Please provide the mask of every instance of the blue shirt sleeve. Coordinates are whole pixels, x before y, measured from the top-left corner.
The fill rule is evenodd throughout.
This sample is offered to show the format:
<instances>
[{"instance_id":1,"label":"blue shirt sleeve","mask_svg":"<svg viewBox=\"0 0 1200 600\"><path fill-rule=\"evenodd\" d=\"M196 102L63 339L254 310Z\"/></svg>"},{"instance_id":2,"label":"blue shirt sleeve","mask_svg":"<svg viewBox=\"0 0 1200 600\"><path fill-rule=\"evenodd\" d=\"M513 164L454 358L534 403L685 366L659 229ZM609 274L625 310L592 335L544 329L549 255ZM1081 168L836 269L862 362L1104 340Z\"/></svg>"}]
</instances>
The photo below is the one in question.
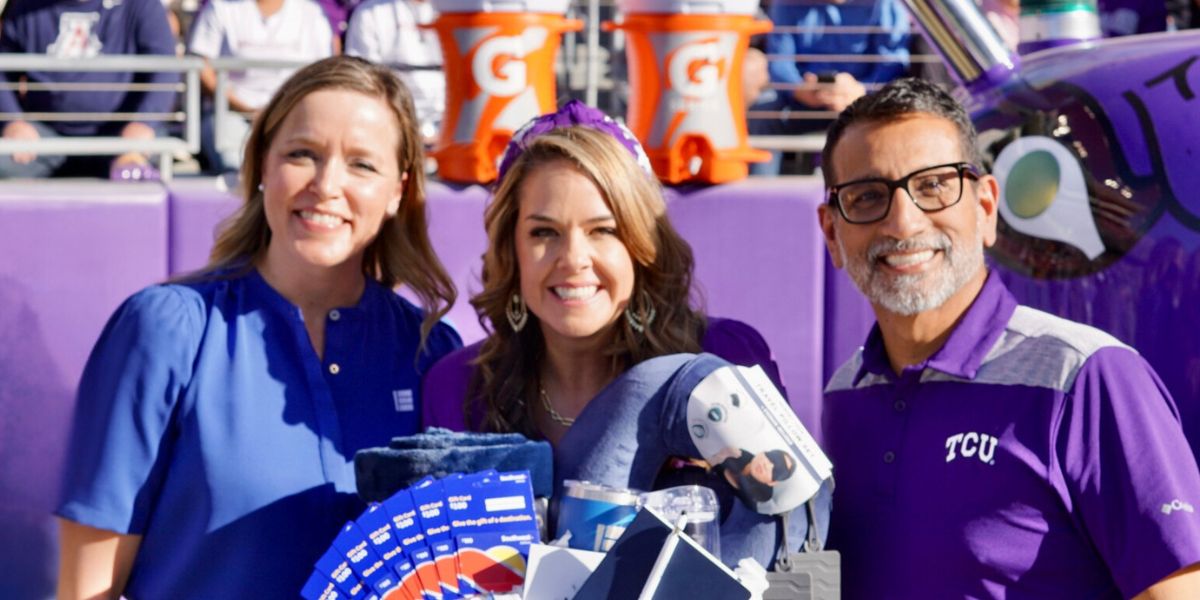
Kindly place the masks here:
<instances>
[{"instance_id":1,"label":"blue shirt sleeve","mask_svg":"<svg viewBox=\"0 0 1200 600\"><path fill-rule=\"evenodd\" d=\"M204 325L205 313L201 299L180 286L155 286L142 291L127 300L108 322L86 365L79 387L67 463L62 502L56 515L94 527L126 534L143 534L154 508L162 478L168 466L173 437L172 421L180 396L192 377L193 362Z\"/></svg>"},{"instance_id":2,"label":"blue shirt sleeve","mask_svg":"<svg viewBox=\"0 0 1200 600\"><path fill-rule=\"evenodd\" d=\"M891 59L874 63L866 73L859 77L860 82L885 83L906 75L910 62L910 17L902 5L896 0L882 0L877 4L878 16L877 23L887 31L883 33L872 34L870 42L871 52L881 57Z\"/></svg>"},{"instance_id":3,"label":"blue shirt sleeve","mask_svg":"<svg viewBox=\"0 0 1200 600\"><path fill-rule=\"evenodd\" d=\"M790 57L798 53L796 39L799 34L783 33L769 33L766 39L766 53L770 56L782 57L768 60L768 71L772 82L799 84L803 78L796 61ZM805 14L812 8L785 2L771 2L769 9L770 20L777 26L801 26Z\"/></svg>"},{"instance_id":4,"label":"blue shirt sleeve","mask_svg":"<svg viewBox=\"0 0 1200 600\"><path fill-rule=\"evenodd\" d=\"M1110 347L1094 353L1081 368L1064 403L1056 434L1057 454L1074 513L1112 573L1113 578L1125 597L1132 597L1182 567L1200 561L1200 513L1195 511L1200 501L1200 471L1182 431L1179 414L1167 390L1146 362L1126 347Z\"/></svg>"}]
</instances>

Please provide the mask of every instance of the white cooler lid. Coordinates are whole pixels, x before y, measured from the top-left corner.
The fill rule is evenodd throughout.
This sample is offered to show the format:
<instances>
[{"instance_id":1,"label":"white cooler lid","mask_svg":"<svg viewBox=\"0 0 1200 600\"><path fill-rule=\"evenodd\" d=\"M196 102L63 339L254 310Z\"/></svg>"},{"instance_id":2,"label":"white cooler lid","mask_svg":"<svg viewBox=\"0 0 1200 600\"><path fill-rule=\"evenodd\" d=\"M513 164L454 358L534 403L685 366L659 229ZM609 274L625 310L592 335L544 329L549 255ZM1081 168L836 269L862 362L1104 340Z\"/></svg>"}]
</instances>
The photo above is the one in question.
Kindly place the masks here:
<instances>
[{"instance_id":1,"label":"white cooler lid","mask_svg":"<svg viewBox=\"0 0 1200 600\"><path fill-rule=\"evenodd\" d=\"M755 15L759 7L759 0L617 0L617 4L621 12L628 14L714 14Z\"/></svg>"},{"instance_id":2,"label":"white cooler lid","mask_svg":"<svg viewBox=\"0 0 1200 600\"><path fill-rule=\"evenodd\" d=\"M564 15L566 12L571 0L430 0L434 9L442 13L544 13Z\"/></svg>"}]
</instances>

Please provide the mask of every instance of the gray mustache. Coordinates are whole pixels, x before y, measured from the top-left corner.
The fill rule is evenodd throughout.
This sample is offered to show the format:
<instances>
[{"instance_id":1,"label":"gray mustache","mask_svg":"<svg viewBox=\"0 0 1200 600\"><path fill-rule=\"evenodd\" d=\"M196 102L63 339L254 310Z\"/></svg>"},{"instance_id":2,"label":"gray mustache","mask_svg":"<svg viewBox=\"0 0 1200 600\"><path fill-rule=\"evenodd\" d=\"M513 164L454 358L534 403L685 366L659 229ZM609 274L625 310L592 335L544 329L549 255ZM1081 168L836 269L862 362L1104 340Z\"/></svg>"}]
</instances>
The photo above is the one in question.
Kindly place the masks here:
<instances>
[{"instance_id":1,"label":"gray mustache","mask_svg":"<svg viewBox=\"0 0 1200 600\"><path fill-rule=\"evenodd\" d=\"M912 238L904 240L889 238L878 240L872 243L867 252L868 261L874 262L884 253L928 250L950 252L952 245L950 239L945 234L934 234L921 238Z\"/></svg>"}]
</instances>

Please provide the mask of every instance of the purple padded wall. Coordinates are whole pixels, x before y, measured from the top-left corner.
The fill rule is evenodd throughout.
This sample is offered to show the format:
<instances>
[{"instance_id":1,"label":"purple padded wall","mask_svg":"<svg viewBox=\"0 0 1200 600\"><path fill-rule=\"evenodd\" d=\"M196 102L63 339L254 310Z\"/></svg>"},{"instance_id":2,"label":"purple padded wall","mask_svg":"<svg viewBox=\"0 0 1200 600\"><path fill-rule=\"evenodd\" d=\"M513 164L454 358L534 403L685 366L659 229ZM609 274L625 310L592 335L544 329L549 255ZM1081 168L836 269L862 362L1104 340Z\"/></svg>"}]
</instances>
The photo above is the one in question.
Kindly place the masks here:
<instances>
[{"instance_id":1,"label":"purple padded wall","mask_svg":"<svg viewBox=\"0 0 1200 600\"><path fill-rule=\"evenodd\" d=\"M235 178L187 178L174 180L170 187L168 252L169 272L174 275L196 270L207 264L208 256L214 241L217 226L242 204L235 188L231 193L230 188L236 185Z\"/></svg>"},{"instance_id":2,"label":"purple padded wall","mask_svg":"<svg viewBox=\"0 0 1200 600\"><path fill-rule=\"evenodd\" d=\"M870 305L854 285L845 271L834 267L826 251L824 301L825 311L823 318L825 341L823 359L822 382L828 382L834 373L864 342L875 320L875 316Z\"/></svg>"},{"instance_id":3,"label":"purple padded wall","mask_svg":"<svg viewBox=\"0 0 1200 600\"><path fill-rule=\"evenodd\" d=\"M427 185L428 208L430 237L435 251L454 281L458 291L458 298L445 319L457 329L466 345L482 339L485 335L469 302L470 296L480 290L479 277L482 264L481 257L486 247L486 234L483 223L483 211L489 196L485 189L478 186L452 187L440 182L430 181Z\"/></svg>"},{"instance_id":4,"label":"purple padded wall","mask_svg":"<svg viewBox=\"0 0 1200 600\"><path fill-rule=\"evenodd\" d=\"M74 391L85 360L109 315L131 292L166 277L166 192L157 184L102 184L58 181L0 184L0 383L0 574L0 597L36 598L52 596L56 561L55 528L49 514L58 496L60 468L74 402Z\"/></svg>"},{"instance_id":5,"label":"purple padded wall","mask_svg":"<svg viewBox=\"0 0 1200 600\"><path fill-rule=\"evenodd\" d=\"M822 377L825 258L816 209L823 196L821 180L810 176L769 179L750 179L738 183L695 190L674 190L668 193L668 212L674 225L691 244L696 260L696 279L710 315L739 319L748 323L762 333L773 350L792 405L806 426L819 438Z\"/></svg>"}]
</instances>

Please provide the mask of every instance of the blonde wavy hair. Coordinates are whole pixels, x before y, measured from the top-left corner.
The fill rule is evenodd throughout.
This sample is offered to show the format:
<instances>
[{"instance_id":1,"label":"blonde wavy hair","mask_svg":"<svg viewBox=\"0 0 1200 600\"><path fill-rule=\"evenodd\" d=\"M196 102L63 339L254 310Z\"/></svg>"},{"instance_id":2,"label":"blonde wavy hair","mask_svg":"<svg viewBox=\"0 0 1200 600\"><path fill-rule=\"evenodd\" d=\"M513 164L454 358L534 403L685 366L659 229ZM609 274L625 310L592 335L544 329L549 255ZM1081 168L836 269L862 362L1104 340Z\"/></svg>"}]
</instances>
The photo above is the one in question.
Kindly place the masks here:
<instances>
[{"instance_id":1,"label":"blonde wavy hair","mask_svg":"<svg viewBox=\"0 0 1200 600\"><path fill-rule=\"evenodd\" d=\"M584 126L557 128L526 142L526 148L506 172L484 214L489 246L483 256L482 291L470 299L482 326L491 333L480 347L465 408L468 423L480 422L486 431L514 431L538 438L532 412L538 388L539 366L545 354L540 324L533 313L520 333L513 330L506 317L506 307L520 288L515 242L522 184L530 174L549 163L567 161L596 185L617 222L617 235L633 258L635 282L630 302L636 314L645 318L652 306L656 316L643 332L635 331L623 317L615 323L609 354L614 375L650 357L682 352L699 352L706 322L692 289L693 254L687 242L677 233L668 220L661 187L655 179L640 168L629 151L609 134Z\"/></svg>"},{"instance_id":2,"label":"blonde wavy hair","mask_svg":"<svg viewBox=\"0 0 1200 600\"><path fill-rule=\"evenodd\" d=\"M455 301L456 291L453 282L434 252L428 236L425 198L424 155L411 94L388 68L355 57L337 56L316 62L299 70L285 82L255 119L247 141L241 173L241 186L245 201L238 211L222 223L207 266L197 276L246 273L265 254L271 237L258 184L262 181L266 154L281 124L297 103L310 94L322 90L347 90L380 99L391 108L399 126L400 137L397 158L400 174L407 175L398 214L385 220L377 236L364 252L362 268L364 274L391 289L404 284L414 292L427 313L421 329L421 346L433 327Z\"/></svg>"}]
</instances>

